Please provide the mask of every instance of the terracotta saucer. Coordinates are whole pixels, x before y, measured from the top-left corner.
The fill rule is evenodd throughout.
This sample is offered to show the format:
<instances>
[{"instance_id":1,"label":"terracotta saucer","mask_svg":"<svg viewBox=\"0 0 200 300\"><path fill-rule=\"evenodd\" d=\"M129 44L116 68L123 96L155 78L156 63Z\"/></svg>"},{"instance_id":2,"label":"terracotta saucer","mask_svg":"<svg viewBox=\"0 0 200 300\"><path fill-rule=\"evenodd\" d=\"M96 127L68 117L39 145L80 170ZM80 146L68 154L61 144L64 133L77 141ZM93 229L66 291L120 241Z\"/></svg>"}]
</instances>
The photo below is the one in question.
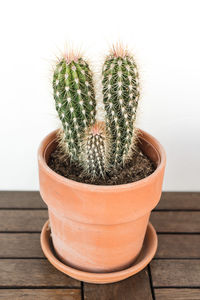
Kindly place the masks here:
<instances>
[{"instance_id":1,"label":"terracotta saucer","mask_svg":"<svg viewBox=\"0 0 200 300\"><path fill-rule=\"evenodd\" d=\"M53 266L62 272L70 276L71 277L81 281L92 283L101 284L110 283L120 281L129 277L141 271L151 261L154 256L157 249L157 244L158 244L156 231L155 230L151 223L149 223L147 229L142 249L136 261L129 267L120 271L118 271L107 273L95 273L83 271L74 268L64 264L56 257L54 252L51 238L49 224L48 220L44 225L41 234L41 246L44 253L47 258Z\"/></svg>"}]
</instances>

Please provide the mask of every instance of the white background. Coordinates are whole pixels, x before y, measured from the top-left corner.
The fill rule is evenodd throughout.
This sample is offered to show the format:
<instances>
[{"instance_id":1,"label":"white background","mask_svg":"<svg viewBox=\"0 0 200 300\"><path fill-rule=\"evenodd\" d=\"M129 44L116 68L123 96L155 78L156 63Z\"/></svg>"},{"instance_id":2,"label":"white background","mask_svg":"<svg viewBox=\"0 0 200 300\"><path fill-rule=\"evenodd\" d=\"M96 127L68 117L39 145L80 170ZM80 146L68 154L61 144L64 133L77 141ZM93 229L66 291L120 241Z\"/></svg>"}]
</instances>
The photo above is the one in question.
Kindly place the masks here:
<instances>
[{"instance_id":1,"label":"white background","mask_svg":"<svg viewBox=\"0 0 200 300\"><path fill-rule=\"evenodd\" d=\"M51 87L51 72L52 60L58 52L58 49L62 50L67 41L73 42L77 46L81 45L88 55L95 59L107 52L110 44L118 39L125 42L133 49L139 65L143 91L140 103L140 111L138 117L138 126L152 134L164 145L167 153L167 166L164 185L164 190L173 191L200 191L200 35L200 1L168 0L133 1L101 0L63 1L59 0L51 1L34 0L34 1L21 0L13 1L7 0L0 3L0 28L1 32L0 49L0 80L1 88L0 97L1 101L0 112L0 190L33 190L38 189L37 159L37 149L41 139L58 125L53 103Z\"/></svg>"}]
</instances>

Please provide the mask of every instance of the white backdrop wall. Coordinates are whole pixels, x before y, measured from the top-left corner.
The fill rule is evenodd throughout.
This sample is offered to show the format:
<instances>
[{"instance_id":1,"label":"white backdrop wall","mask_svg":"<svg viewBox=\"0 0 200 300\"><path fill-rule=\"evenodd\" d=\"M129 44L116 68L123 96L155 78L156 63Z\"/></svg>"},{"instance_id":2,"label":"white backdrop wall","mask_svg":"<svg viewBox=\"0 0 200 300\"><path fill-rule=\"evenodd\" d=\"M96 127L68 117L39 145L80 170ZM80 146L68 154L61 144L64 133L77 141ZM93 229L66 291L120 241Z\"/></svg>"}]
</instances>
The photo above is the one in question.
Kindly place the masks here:
<instances>
[{"instance_id":1,"label":"white backdrop wall","mask_svg":"<svg viewBox=\"0 0 200 300\"><path fill-rule=\"evenodd\" d=\"M0 113L0 190L38 190L37 160L36 156L38 145L43 137L58 126L58 122L54 108L50 82L52 61L59 49L63 49L66 42L70 41L77 46L81 45L88 55L95 59L107 52L110 44L118 39L122 40L133 49L140 68L140 73L142 81L142 94L138 119L138 126L157 137L164 146L167 153L167 166L164 186L164 190L171 191L200 191L200 46L199 32L200 28L200 1L184 0L119 1L115 0L83 1L64 1L60 0L50 1L35 0L31 1L24 0L13 1L1 1L0 8L0 26L1 30L0 63L1 102Z\"/></svg>"}]
</instances>

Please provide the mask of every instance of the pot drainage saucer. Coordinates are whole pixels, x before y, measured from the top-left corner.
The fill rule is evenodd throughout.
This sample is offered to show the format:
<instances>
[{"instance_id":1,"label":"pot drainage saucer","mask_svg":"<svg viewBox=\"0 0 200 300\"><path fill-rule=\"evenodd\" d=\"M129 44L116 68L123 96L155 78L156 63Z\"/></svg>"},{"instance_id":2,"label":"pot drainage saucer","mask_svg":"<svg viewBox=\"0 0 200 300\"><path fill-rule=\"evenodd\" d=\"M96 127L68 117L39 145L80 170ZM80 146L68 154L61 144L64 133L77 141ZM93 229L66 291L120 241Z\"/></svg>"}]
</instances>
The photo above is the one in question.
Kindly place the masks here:
<instances>
[{"instance_id":1,"label":"pot drainage saucer","mask_svg":"<svg viewBox=\"0 0 200 300\"><path fill-rule=\"evenodd\" d=\"M48 220L44 225L41 234L41 243L42 249L45 255L52 265L56 268L62 272L75 279L86 282L100 284L116 282L127 278L139 272L146 267L149 262L151 261L155 254L157 247L158 242L157 239L157 235L155 230L151 223L149 223L147 229L142 249L136 261L129 267L123 270L105 273L96 273L83 271L76 269L61 262L55 255L51 238L49 224Z\"/></svg>"}]
</instances>

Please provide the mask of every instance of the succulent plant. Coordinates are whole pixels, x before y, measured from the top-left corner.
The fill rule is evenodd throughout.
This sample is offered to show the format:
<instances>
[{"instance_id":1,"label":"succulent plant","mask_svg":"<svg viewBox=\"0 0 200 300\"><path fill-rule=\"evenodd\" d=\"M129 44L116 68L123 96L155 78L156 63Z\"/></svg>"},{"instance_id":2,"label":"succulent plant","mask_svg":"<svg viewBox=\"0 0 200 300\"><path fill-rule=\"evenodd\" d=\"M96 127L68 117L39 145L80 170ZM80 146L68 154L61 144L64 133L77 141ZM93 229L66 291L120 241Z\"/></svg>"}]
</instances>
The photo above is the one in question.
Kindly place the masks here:
<instances>
[{"instance_id":1,"label":"succulent plant","mask_svg":"<svg viewBox=\"0 0 200 300\"><path fill-rule=\"evenodd\" d=\"M54 97L57 111L63 127L63 145L73 161L79 161L81 152L81 141L83 138L85 130L95 122L95 109L96 105L95 100L94 89L91 72L88 63L81 57L71 54L60 59L55 68L53 78L53 83Z\"/></svg>"},{"instance_id":2,"label":"succulent plant","mask_svg":"<svg viewBox=\"0 0 200 300\"><path fill-rule=\"evenodd\" d=\"M123 165L130 156L134 145L136 134L135 124L139 95L139 84L137 67L133 58L126 49L119 45L116 45L106 59L104 64L102 73L103 77L102 83L103 85L103 98L106 114L106 121L107 133L110 137L111 140L110 145L110 153L111 163L115 166Z\"/></svg>"},{"instance_id":3,"label":"succulent plant","mask_svg":"<svg viewBox=\"0 0 200 300\"><path fill-rule=\"evenodd\" d=\"M91 126L86 133L85 136L83 143L83 151L82 160L84 169L87 175L89 174L90 175L92 180L100 177L104 178L105 176L106 171L107 167L106 156L107 136L106 138L104 124L101 122L96 122L95 125Z\"/></svg>"},{"instance_id":4,"label":"succulent plant","mask_svg":"<svg viewBox=\"0 0 200 300\"><path fill-rule=\"evenodd\" d=\"M130 156L133 148L136 136L135 122L139 96L139 85L137 68L134 60L127 50L117 45L106 58L102 70L103 99L105 110L105 122L99 122L95 119L96 111L96 102L92 74L88 64L81 56L77 56L72 53L61 58L54 69L53 82L54 97L57 111L62 124L63 139L62 140L62 147L66 153L70 156L71 160L81 165L85 173L90 176L92 180L96 178L105 177L106 173L111 171L113 166L118 167L123 166Z\"/></svg>"}]
</instances>

